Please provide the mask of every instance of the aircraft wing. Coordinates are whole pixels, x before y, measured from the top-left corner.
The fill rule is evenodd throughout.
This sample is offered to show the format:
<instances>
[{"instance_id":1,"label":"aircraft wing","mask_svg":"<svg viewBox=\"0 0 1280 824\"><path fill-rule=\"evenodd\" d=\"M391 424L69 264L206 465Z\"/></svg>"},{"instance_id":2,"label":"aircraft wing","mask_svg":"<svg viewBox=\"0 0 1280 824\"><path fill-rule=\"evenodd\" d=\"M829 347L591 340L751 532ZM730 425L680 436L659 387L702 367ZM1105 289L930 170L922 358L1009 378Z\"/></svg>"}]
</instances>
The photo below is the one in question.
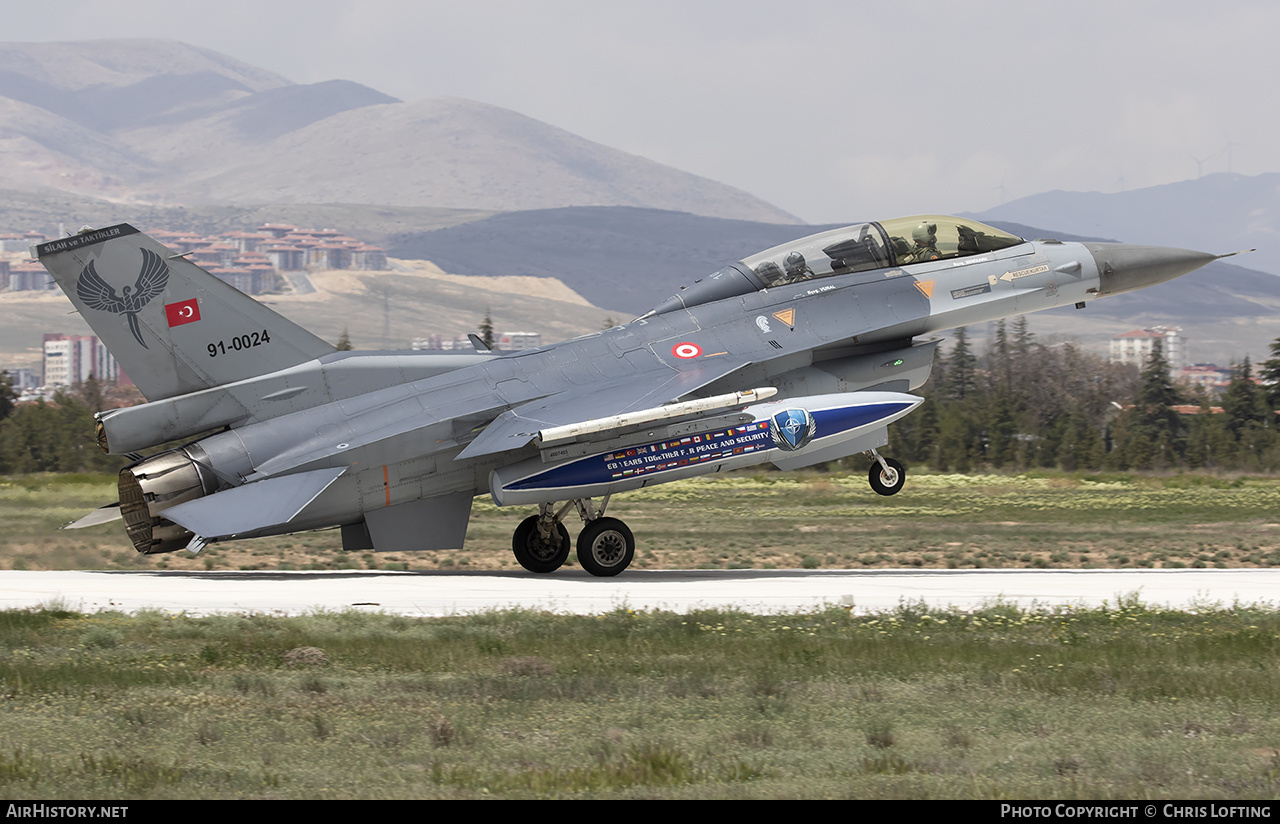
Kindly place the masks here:
<instances>
[{"instance_id":1,"label":"aircraft wing","mask_svg":"<svg viewBox=\"0 0 1280 824\"><path fill-rule=\"evenodd\" d=\"M497 416L457 457L461 459L519 449L530 442L539 430L657 406L688 394L748 365L750 361L725 359L684 371L663 369L563 390L522 404ZM435 404L415 398L399 398L394 405L405 407L398 412L386 415L387 425L349 433L342 437L347 449L353 451L375 445L431 425L453 420L468 419L483 411L473 399L459 399L451 403ZM302 467L334 458L332 446L312 439L304 442L298 449L285 452L258 465L257 471L246 478L252 482L273 477L281 477Z\"/></svg>"},{"instance_id":2,"label":"aircraft wing","mask_svg":"<svg viewBox=\"0 0 1280 824\"><path fill-rule=\"evenodd\" d=\"M674 401L750 364L749 360L726 361L705 364L690 370L620 378L609 382L561 392L516 407L497 417L456 458L460 460L518 449L526 445L543 429L577 423L657 406Z\"/></svg>"}]
</instances>

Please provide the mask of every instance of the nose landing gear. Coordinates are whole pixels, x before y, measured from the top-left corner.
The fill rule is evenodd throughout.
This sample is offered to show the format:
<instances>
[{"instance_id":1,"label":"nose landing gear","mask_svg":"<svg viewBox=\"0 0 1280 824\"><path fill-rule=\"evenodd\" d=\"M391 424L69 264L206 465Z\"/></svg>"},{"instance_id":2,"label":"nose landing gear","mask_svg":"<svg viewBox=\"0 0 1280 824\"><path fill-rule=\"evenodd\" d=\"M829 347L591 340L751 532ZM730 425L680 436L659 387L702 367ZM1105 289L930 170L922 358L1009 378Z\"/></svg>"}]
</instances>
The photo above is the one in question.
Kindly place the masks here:
<instances>
[{"instance_id":1,"label":"nose landing gear","mask_svg":"<svg viewBox=\"0 0 1280 824\"><path fill-rule=\"evenodd\" d=\"M869 483L874 492L883 496L892 496L901 490L905 483L906 475L905 466L895 459L882 457L877 450L873 449L868 452L874 459L869 472Z\"/></svg>"}]
</instances>

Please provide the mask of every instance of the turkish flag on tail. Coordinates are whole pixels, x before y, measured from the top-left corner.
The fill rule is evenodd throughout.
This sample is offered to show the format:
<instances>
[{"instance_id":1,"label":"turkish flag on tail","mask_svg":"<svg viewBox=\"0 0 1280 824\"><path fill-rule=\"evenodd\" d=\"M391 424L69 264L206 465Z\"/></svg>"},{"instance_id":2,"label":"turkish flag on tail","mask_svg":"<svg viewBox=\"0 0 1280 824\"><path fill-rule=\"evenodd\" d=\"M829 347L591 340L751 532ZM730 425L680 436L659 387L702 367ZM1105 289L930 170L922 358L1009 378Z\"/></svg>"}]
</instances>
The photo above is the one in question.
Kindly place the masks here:
<instances>
[{"instance_id":1,"label":"turkish flag on tail","mask_svg":"<svg viewBox=\"0 0 1280 824\"><path fill-rule=\"evenodd\" d=\"M169 326L172 327L197 321L201 319L198 303L197 299L190 299L178 303L166 304L165 308Z\"/></svg>"}]
</instances>

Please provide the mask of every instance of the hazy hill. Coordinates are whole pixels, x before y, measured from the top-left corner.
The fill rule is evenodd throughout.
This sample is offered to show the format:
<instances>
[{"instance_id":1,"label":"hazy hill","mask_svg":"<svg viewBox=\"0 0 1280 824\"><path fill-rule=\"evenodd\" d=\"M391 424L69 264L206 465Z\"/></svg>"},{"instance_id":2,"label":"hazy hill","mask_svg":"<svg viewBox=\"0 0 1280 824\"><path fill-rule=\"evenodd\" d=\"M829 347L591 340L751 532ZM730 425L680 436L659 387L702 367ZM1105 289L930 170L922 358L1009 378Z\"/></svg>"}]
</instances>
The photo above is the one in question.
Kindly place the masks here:
<instances>
[{"instance_id":1,"label":"hazy hill","mask_svg":"<svg viewBox=\"0 0 1280 824\"><path fill-rule=\"evenodd\" d=\"M441 229L395 235L388 242L389 253L398 257L431 260L447 271L462 274L527 275L555 277L595 304L619 307L638 316L683 286L757 251L831 227L822 227L707 218L685 213L647 209L578 207L502 214Z\"/></svg>"},{"instance_id":2,"label":"hazy hill","mask_svg":"<svg viewBox=\"0 0 1280 824\"><path fill-rule=\"evenodd\" d=\"M1251 176L1232 174L1212 174L1198 179L1118 193L1054 191L1022 198L976 215L980 221L1011 221L1036 226L1054 226L1058 231L1093 237L1102 236L1126 242L1165 245L1219 253L1254 247L1258 251L1243 260L1249 267L1280 275L1280 173Z\"/></svg>"},{"instance_id":3,"label":"hazy hill","mask_svg":"<svg viewBox=\"0 0 1280 824\"><path fill-rule=\"evenodd\" d=\"M90 41L38 43L0 43L0 76L7 78L0 87L0 94L11 97L15 82L60 92L90 103L95 96L107 90L127 89L155 77L209 74L223 77L245 91L259 91L291 84L286 79L272 72L255 67L214 51L175 41L148 39L114 39Z\"/></svg>"},{"instance_id":4,"label":"hazy hill","mask_svg":"<svg viewBox=\"0 0 1280 824\"><path fill-rule=\"evenodd\" d=\"M52 190L110 200L155 204L218 202L351 203L503 211L578 205L629 205L783 223L797 222L792 216L740 190L601 145L511 111L478 102L444 97L406 103L359 84L341 80L302 85L211 51L171 41L119 40L66 43L0 44L0 189Z\"/></svg>"},{"instance_id":5,"label":"hazy hill","mask_svg":"<svg viewBox=\"0 0 1280 824\"><path fill-rule=\"evenodd\" d=\"M189 207L115 202L73 194L45 191L33 192L0 189L0 231L19 232L35 230L55 237L61 228L70 233L85 225L99 227L120 223L129 223L144 231L163 230L195 232L201 235L250 230L265 223L284 223L309 228L334 228L365 241L383 246L393 234L439 228L491 216L494 212L426 207L375 206L337 203L315 204L205 204Z\"/></svg>"}]
</instances>

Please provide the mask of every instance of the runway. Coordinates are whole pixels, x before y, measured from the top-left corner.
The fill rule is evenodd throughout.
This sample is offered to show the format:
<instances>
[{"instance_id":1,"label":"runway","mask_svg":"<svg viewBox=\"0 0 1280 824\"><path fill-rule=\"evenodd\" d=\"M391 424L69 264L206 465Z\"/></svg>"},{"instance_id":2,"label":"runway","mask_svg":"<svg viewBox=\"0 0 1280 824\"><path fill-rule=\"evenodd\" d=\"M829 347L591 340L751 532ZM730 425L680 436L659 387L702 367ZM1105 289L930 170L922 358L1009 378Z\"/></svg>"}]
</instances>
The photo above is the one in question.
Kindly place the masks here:
<instances>
[{"instance_id":1,"label":"runway","mask_svg":"<svg viewBox=\"0 0 1280 824\"><path fill-rule=\"evenodd\" d=\"M867 570L777 570L629 571L616 578L595 578L577 569L542 576L524 572L386 572L364 571L300 572L52 572L0 571L0 610L54 605L82 612L155 610L196 615L223 613L300 614L317 610L363 610L407 615L438 616L520 608L568 614L598 614L620 608L685 612L698 609L731 609L760 614L808 612L835 605L871 612L889 610L903 602L923 602L931 608L971 610L999 601L1027 608L1069 605L1099 606L1135 595L1145 604L1183 609L1236 603L1275 606L1280 589L1280 570Z\"/></svg>"}]
</instances>

